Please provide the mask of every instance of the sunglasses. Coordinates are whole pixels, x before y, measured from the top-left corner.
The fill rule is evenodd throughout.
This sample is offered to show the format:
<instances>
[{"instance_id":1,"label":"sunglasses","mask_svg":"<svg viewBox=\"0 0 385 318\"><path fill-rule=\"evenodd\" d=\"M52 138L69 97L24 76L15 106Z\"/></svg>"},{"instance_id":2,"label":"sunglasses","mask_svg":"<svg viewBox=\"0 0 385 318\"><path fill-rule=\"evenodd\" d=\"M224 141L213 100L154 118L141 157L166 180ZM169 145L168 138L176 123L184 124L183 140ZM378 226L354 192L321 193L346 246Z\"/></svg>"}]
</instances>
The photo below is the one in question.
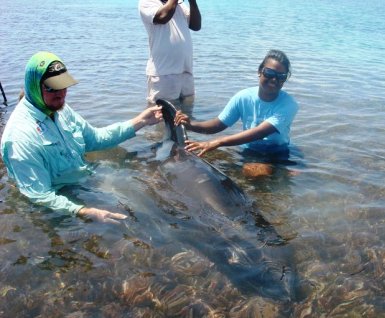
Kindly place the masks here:
<instances>
[{"instance_id":1,"label":"sunglasses","mask_svg":"<svg viewBox=\"0 0 385 318\"><path fill-rule=\"evenodd\" d=\"M43 87L46 92L49 93L54 93L59 91L61 90L56 90L50 87L43 83Z\"/></svg>"},{"instance_id":2,"label":"sunglasses","mask_svg":"<svg viewBox=\"0 0 385 318\"><path fill-rule=\"evenodd\" d=\"M178 4L182 4L184 1L185 0L178 0ZM165 3L169 0L161 0L162 3Z\"/></svg>"},{"instance_id":3,"label":"sunglasses","mask_svg":"<svg viewBox=\"0 0 385 318\"><path fill-rule=\"evenodd\" d=\"M286 81L288 77L288 73L281 73L269 68L264 67L262 71L263 76L267 78L267 79L271 79L275 78L279 81L281 82L285 82Z\"/></svg>"}]
</instances>

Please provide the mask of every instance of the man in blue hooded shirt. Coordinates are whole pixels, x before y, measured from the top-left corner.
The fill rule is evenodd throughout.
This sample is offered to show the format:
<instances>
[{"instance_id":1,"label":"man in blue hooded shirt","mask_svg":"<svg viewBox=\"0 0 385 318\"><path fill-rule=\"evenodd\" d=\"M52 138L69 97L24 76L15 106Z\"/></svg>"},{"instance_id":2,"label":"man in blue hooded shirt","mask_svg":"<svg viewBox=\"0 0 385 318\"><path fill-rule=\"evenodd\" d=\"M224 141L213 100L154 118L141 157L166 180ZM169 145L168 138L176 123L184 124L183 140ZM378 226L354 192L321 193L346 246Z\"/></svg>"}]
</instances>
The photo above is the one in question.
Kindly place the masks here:
<instances>
[{"instance_id":1,"label":"man in blue hooded shirt","mask_svg":"<svg viewBox=\"0 0 385 318\"><path fill-rule=\"evenodd\" d=\"M88 217L101 221L124 219L125 215L76 204L65 196L57 194L57 190L66 185L76 183L83 177L93 173L84 158L86 152L104 149L113 147L126 140L135 136L135 132L145 126L158 123L162 119L161 107L155 106L147 109L131 120L117 123L101 128L95 128L86 121L65 102L67 88L78 82L70 75L60 58L49 52L37 52L29 61L26 66L24 90L25 94L16 107L10 117L4 130L1 142L1 152L9 177L15 181L21 193L28 197L31 201L54 210Z\"/></svg>"}]
</instances>

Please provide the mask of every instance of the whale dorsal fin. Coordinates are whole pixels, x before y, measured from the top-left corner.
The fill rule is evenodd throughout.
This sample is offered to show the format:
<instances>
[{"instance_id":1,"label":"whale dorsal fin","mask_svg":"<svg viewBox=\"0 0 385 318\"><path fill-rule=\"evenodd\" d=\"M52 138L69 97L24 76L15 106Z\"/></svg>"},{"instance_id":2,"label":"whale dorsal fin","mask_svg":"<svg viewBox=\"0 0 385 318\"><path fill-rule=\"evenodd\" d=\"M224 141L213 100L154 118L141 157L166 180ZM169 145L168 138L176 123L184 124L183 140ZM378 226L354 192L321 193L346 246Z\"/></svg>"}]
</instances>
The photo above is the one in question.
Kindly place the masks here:
<instances>
[{"instance_id":1,"label":"whale dorsal fin","mask_svg":"<svg viewBox=\"0 0 385 318\"><path fill-rule=\"evenodd\" d=\"M170 102L166 100L162 99L157 99L155 104L162 106L162 113L166 128L167 129L169 130L170 139L172 140L179 145L184 146L185 142L188 138L186 131L185 125L181 125L175 126L174 121L177 110L175 106Z\"/></svg>"}]
</instances>

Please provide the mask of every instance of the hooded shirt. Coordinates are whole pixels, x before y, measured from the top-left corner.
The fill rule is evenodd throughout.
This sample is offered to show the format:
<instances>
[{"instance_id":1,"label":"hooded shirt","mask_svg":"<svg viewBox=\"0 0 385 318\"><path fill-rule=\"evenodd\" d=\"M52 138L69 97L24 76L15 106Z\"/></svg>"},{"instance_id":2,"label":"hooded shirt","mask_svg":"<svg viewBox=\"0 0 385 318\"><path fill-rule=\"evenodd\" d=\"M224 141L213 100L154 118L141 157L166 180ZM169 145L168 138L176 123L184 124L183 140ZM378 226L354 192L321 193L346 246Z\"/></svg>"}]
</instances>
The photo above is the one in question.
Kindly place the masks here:
<instances>
[{"instance_id":1,"label":"hooded shirt","mask_svg":"<svg viewBox=\"0 0 385 318\"><path fill-rule=\"evenodd\" d=\"M49 66L52 62L57 61L63 63L59 57L52 53L48 52L39 52L31 57L26 66L25 73L25 84L24 82L25 97L30 103L49 116L52 115L52 111L47 108L45 104L43 99L43 95L41 89L41 81Z\"/></svg>"},{"instance_id":2,"label":"hooded shirt","mask_svg":"<svg viewBox=\"0 0 385 318\"><path fill-rule=\"evenodd\" d=\"M86 121L66 103L60 111L50 113L44 104L40 84L47 68L52 61L61 61L58 57L51 53L45 52L39 52L31 58L27 64L25 78L25 96L18 104L12 113L5 127L1 141L1 154L10 178L15 181L21 193L28 197L34 203L39 204L56 211L71 213L77 213L84 205L75 203L65 196L57 194L57 190L68 184L78 183L93 172L91 166L84 160L85 152L105 149L115 146L124 141L135 136L135 131L130 121L117 123L101 128L95 128Z\"/></svg>"}]
</instances>

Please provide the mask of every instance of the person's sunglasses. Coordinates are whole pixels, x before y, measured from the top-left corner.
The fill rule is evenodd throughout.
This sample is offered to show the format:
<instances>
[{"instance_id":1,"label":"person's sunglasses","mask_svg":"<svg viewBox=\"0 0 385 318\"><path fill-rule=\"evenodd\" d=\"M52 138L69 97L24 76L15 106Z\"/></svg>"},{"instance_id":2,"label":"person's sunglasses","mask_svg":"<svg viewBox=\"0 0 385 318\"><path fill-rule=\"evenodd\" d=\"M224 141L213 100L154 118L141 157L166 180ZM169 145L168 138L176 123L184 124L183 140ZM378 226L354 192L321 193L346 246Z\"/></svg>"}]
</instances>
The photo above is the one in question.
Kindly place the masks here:
<instances>
[{"instance_id":1,"label":"person's sunglasses","mask_svg":"<svg viewBox=\"0 0 385 318\"><path fill-rule=\"evenodd\" d=\"M50 87L43 83L43 87L46 92L49 93L54 93L60 90L56 90Z\"/></svg>"},{"instance_id":2,"label":"person's sunglasses","mask_svg":"<svg viewBox=\"0 0 385 318\"><path fill-rule=\"evenodd\" d=\"M266 67L262 69L262 72L263 76L267 78L267 79L271 79L275 78L279 81L281 82L285 82L286 81L288 77L288 73L281 73L269 68L266 68Z\"/></svg>"}]
</instances>

